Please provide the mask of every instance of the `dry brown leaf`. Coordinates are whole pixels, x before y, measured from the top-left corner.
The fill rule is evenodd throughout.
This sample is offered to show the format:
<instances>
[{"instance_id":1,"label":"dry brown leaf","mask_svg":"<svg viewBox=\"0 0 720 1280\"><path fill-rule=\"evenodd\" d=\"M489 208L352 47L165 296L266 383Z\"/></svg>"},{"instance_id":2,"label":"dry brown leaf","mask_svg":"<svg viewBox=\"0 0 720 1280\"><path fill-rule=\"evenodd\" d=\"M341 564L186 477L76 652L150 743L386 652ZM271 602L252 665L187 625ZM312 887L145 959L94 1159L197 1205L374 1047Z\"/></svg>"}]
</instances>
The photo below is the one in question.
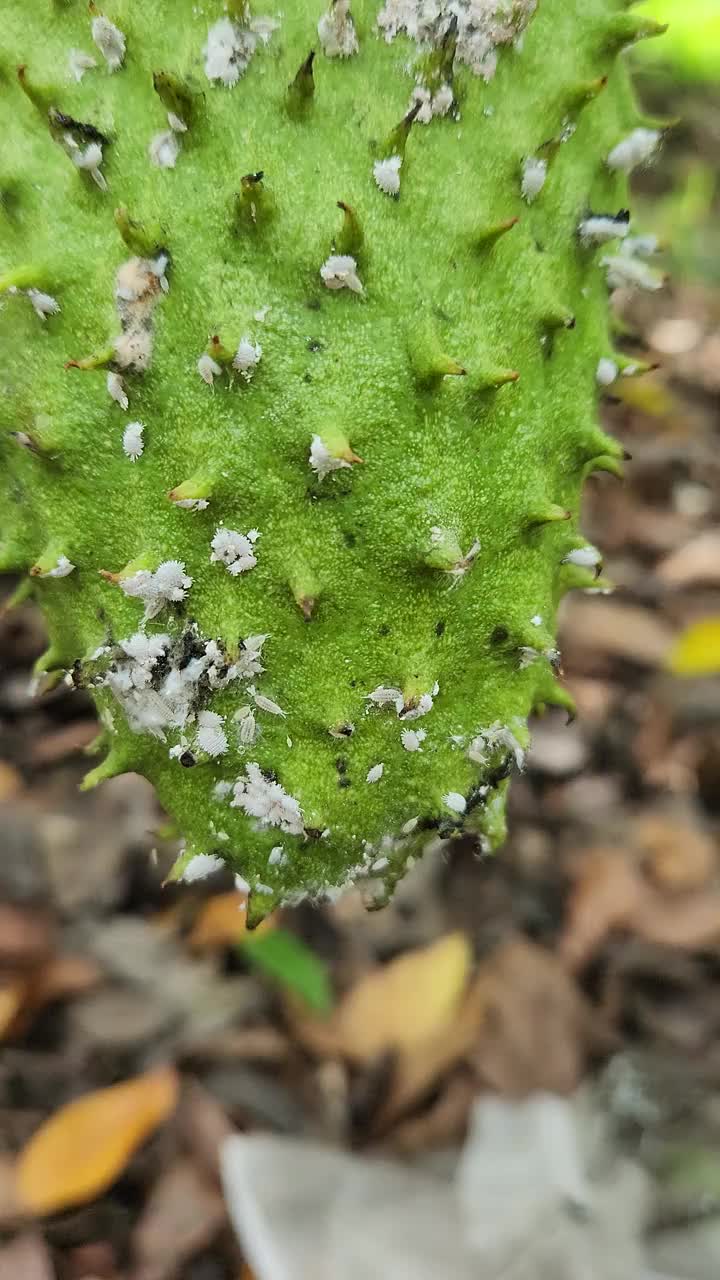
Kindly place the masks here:
<instances>
[{"instance_id":1,"label":"dry brown leaf","mask_svg":"<svg viewBox=\"0 0 720 1280\"><path fill-rule=\"evenodd\" d=\"M565 928L557 952L572 972L582 968L609 934L616 930L622 930L650 943L688 949L698 949L720 943L720 894L702 889L691 892L666 894L660 891L644 878L627 853L617 850L598 850L584 859L570 897Z\"/></svg>"},{"instance_id":2,"label":"dry brown leaf","mask_svg":"<svg viewBox=\"0 0 720 1280\"><path fill-rule=\"evenodd\" d=\"M152 1189L132 1238L133 1251L139 1265L135 1280L164 1280L175 1275L185 1261L210 1245L226 1221L224 1202L219 1190L207 1182L192 1160L184 1158L162 1173Z\"/></svg>"},{"instance_id":3,"label":"dry brown leaf","mask_svg":"<svg viewBox=\"0 0 720 1280\"><path fill-rule=\"evenodd\" d=\"M568 1095L576 1088L582 1075L589 1043L598 1044L608 1036L604 1029L592 1026L587 1008L572 978L564 971L555 955L523 937L509 940L498 947L477 975L478 1009L485 1013L469 1060L482 1084L506 1096L524 1097L538 1090Z\"/></svg>"},{"instance_id":4,"label":"dry brown leaf","mask_svg":"<svg viewBox=\"0 0 720 1280\"><path fill-rule=\"evenodd\" d=\"M558 955L571 971L581 969L608 933L616 929L629 928L636 906L645 893L645 887L626 853L616 849L598 849L588 853L582 860L569 899L564 932L559 940Z\"/></svg>"},{"instance_id":5,"label":"dry brown leaf","mask_svg":"<svg viewBox=\"0 0 720 1280\"><path fill-rule=\"evenodd\" d=\"M102 980L102 972L95 962L84 956L61 955L52 957L36 971L30 973L0 989L0 1039L23 1036L37 1013L49 1003L79 995L97 985Z\"/></svg>"},{"instance_id":6,"label":"dry brown leaf","mask_svg":"<svg viewBox=\"0 0 720 1280\"><path fill-rule=\"evenodd\" d=\"M55 1273L49 1251L41 1235L31 1231L21 1233L0 1247L0 1280L54 1280Z\"/></svg>"},{"instance_id":7,"label":"dry brown leaf","mask_svg":"<svg viewBox=\"0 0 720 1280\"><path fill-rule=\"evenodd\" d=\"M718 860L715 842L708 834L687 822L682 822L670 816L648 813L639 818L634 827L634 841L648 872L660 887L671 892L683 891L703 886L711 877L717 868Z\"/></svg>"},{"instance_id":8,"label":"dry brown leaf","mask_svg":"<svg viewBox=\"0 0 720 1280\"><path fill-rule=\"evenodd\" d=\"M28 1212L39 1215L47 1214L92 1200L109 1187L122 1171L135 1151L171 1113L178 1101L179 1077L173 1067L162 1067L130 1080L84 1096L62 1107L39 1128L19 1155L17 1167L18 1198Z\"/></svg>"},{"instance_id":9,"label":"dry brown leaf","mask_svg":"<svg viewBox=\"0 0 720 1280\"><path fill-rule=\"evenodd\" d=\"M236 891L230 891L215 895L206 901L199 912L188 938L189 946L196 951L214 950L234 945L240 941L246 930L247 911L243 909L247 900L247 895Z\"/></svg>"},{"instance_id":10,"label":"dry brown leaf","mask_svg":"<svg viewBox=\"0 0 720 1280\"><path fill-rule=\"evenodd\" d=\"M502 944L484 961L473 980L456 1016L444 1030L421 1046L421 1051L399 1055L388 1099L377 1119L377 1131L382 1131L423 1097L457 1064L470 1061L484 1085L520 1097L536 1088L568 1093L579 1078L588 1038L588 1011L573 982L553 955L522 937Z\"/></svg>"},{"instance_id":11,"label":"dry brown leaf","mask_svg":"<svg viewBox=\"0 0 720 1280\"><path fill-rule=\"evenodd\" d=\"M399 1123L393 1130L385 1146L387 1150L407 1156L418 1153L424 1153L434 1148L453 1145L463 1136L472 1104L477 1095L477 1084L467 1072L450 1081L430 1108Z\"/></svg>"},{"instance_id":12,"label":"dry brown leaf","mask_svg":"<svg viewBox=\"0 0 720 1280\"><path fill-rule=\"evenodd\" d=\"M687 949L701 949L720 943L720 894L699 891L680 897L667 898L648 888L647 894L636 905L631 922L631 928L646 942Z\"/></svg>"},{"instance_id":13,"label":"dry brown leaf","mask_svg":"<svg viewBox=\"0 0 720 1280\"><path fill-rule=\"evenodd\" d=\"M708 529L698 535L667 557L657 568L657 575L667 585L678 587L704 583L711 584L720 583L720 529Z\"/></svg>"},{"instance_id":14,"label":"dry brown leaf","mask_svg":"<svg viewBox=\"0 0 720 1280\"><path fill-rule=\"evenodd\" d=\"M29 985L27 979L19 978L0 986L0 1042L12 1035L19 1014L26 1000Z\"/></svg>"},{"instance_id":15,"label":"dry brown leaf","mask_svg":"<svg viewBox=\"0 0 720 1280\"><path fill-rule=\"evenodd\" d=\"M217 1099L195 1079L184 1087L178 1117L178 1125L184 1144L201 1165L212 1181L219 1181L219 1149L224 1140L236 1131L225 1110Z\"/></svg>"},{"instance_id":16,"label":"dry brown leaf","mask_svg":"<svg viewBox=\"0 0 720 1280\"><path fill-rule=\"evenodd\" d=\"M0 1230L20 1221L22 1217L20 1206L17 1197L15 1166L15 1162L12 1156L4 1151L0 1151ZM7 1126L4 1126L4 1141L12 1141L12 1134L8 1132Z\"/></svg>"},{"instance_id":17,"label":"dry brown leaf","mask_svg":"<svg viewBox=\"0 0 720 1280\"><path fill-rule=\"evenodd\" d=\"M23 789L24 785L22 776L16 768L8 762L4 761L0 761L0 804L12 799L20 794Z\"/></svg>"},{"instance_id":18,"label":"dry brown leaf","mask_svg":"<svg viewBox=\"0 0 720 1280\"><path fill-rule=\"evenodd\" d=\"M658 667L665 663L673 643L673 632L665 621L656 613L638 606L585 597L581 600L574 598L562 625L562 649L568 666L582 671L587 669L587 658L596 652L610 659L624 659L646 667Z\"/></svg>"},{"instance_id":19,"label":"dry brown leaf","mask_svg":"<svg viewBox=\"0 0 720 1280\"><path fill-rule=\"evenodd\" d=\"M53 939L53 925L48 912L44 908L1 902L0 907L0 965L5 968L28 970L45 961L51 950Z\"/></svg>"},{"instance_id":20,"label":"dry brown leaf","mask_svg":"<svg viewBox=\"0 0 720 1280\"><path fill-rule=\"evenodd\" d=\"M472 949L464 933L454 932L441 938L430 946L408 952L387 964L372 971L350 990L338 1007L333 1021L340 1054L358 1062L369 1062L387 1050L412 1051L425 1043L450 1023L459 1005L470 972Z\"/></svg>"},{"instance_id":21,"label":"dry brown leaf","mask_svg":"<svg viewBox=\"0 0 720 1280\"><path fill-rule=\"evenodd\" d=\"M38 736L33 740L28 757L28 762L34 766L54 764L70 756L78 753L91 744L98 734L98 722L92 719L79 719Z\"/></svg>"}]
</instances>

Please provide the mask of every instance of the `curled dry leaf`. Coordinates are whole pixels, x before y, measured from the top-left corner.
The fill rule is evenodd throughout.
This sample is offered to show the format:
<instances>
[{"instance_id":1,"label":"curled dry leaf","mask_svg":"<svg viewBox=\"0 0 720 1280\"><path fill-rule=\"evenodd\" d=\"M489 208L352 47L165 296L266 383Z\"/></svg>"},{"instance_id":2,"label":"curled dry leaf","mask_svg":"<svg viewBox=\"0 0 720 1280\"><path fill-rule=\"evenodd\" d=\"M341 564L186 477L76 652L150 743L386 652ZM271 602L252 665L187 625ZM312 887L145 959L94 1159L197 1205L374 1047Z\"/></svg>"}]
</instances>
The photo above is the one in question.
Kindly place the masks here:
<instances>
[{"instance_id":1,"label":"curled dry leaf","mask_svg":"<svg viewBox=\"0 0 720 1280\"><path fill-rule=\"evenodd\" d=\"M86 1095L62 1107L39 1128L19 1155L17 1167L18 1198L27 1212L41 1216L88 1202L106 1190L120 1174L137 1148L159 1127L175 1108L179 1090L179 1077L173 1067L162 1067L125 1082Z\"/></svg>"},{"instance_id":2,"label":"curled dry leaf","mask_svg":"<svg viewBox=\"0 0 720 1280\"><path fill-rule=\"evenodd\" d=\"M571 970L581 969L610 931L629 927L635 907L644 891L643 883L625 852L600 848L588 853L583 859L569 898L565 929L559 944L558 954Z\"/></svg>"},{"instance_id":3,"label":"curled dry leaf","mask_svg":"<svg viewBox=\"0 0 720 1280\"><path fill-rule=\"evenodd\" d=\"M671 895L663 893L653 886L633 864L627 854L616 850L600 850L584 859L570 897L565 929L560 941L559 954L571 970L575 971L583 967L611 932L622 930L648 943L690 949L699 949L720 943L720 893L704 889Z\"/></svg>"},{"instance_id":4,"label":"curled dry leaf","mask_svg":"<svg viewBox=\"0 0 720 1280\"><path fill-rule=\"evenodd\" d=\"M717 849L714 841L707 833L688 822L682 822L673 817L660 814L647 813L637 820L634 829L634 842L648 872L659 887L671 892L697 888L706 883L715 872L718 862Z\"/></svg>"}]
</instances>

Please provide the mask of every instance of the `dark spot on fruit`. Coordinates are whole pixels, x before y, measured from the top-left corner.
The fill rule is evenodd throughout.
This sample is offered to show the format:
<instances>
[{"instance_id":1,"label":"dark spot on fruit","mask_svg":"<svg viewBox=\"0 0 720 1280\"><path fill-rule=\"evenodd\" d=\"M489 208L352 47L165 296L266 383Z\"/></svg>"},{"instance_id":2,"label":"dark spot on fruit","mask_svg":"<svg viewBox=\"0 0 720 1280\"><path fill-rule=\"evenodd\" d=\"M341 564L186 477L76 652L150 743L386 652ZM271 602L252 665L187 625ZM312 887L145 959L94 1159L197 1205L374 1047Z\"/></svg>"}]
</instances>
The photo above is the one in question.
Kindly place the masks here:
<instances>
[{"instance_id":1,"label":"dark spot on fruit","mask_svg":"<svg viewBox=\"0 0 720 1280\"><path fill-rule=\"evenodd\" d=\"M502 626L497 626L492 632L490 636L490 645L500 645L506 642L509 638L509 633L508 629Z\"/></svg>"},{"instance_id":2,"label":"dark spot on fruit","mask_svg":"<svg viewBox=\"0 0 720 1280\"><path fill-rule=\"evenodd\" d=\"M179 763L185 768L189 768L194 767L197 763L194 756L190 751L185 751L179 758Z\"/></svg>"},{"instance_id":3,"label":"dark spot on fruit","mask_svg":"<svg viewBox=\"0 0 720 1280\"><path fill-rule=\"evenodd\" d=\"M445 621L441 619L436 624L435 628L435 632L438 637L442 637L445 633L446 625Z\"/></svg>"}]
</instances>

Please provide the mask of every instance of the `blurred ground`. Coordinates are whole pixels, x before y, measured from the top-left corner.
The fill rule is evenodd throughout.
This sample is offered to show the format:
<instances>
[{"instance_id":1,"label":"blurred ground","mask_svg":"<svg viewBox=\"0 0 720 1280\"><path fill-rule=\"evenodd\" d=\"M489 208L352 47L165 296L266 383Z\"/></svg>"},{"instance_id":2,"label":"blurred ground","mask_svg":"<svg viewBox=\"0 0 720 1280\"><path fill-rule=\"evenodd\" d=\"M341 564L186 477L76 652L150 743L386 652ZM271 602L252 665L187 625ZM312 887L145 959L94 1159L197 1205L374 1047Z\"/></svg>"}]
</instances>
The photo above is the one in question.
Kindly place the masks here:
<instances>
[{"instance_id":1,"label":"blurred ground","mask_svg":"<svg viewBox=\"0 0 720 1280\"><path fill-rule=\"evenodd\" d=\"M720 277L714 169L720 149L720 100L690 87L668 104L666 84L647 83L651 106L683 117L658 166L642 178L637 205L663 236L678 232L668 264L672 280L660 294L616 299L626 352L660 363L657 373L621 384L622 398L605 403L606 422L632 455L624 485L607 475L588 484L584 528L605 554L605 575L618 585L613 596L576 593L563 610L561 640L565 679L579 706L572 725L553 713L536 723L527 769L514 781L509 844L501 856L484 860L468 840L426 858L388 910L368 916L354 894L326 909L296 908L283 919L327 964L343 1015L325 1024L250 972L233 944L243 920L230 879L162 889L173 851L158 836L163 821L147 783L130 775L85 796L76 791L95 726L90 704L63 686L33 699L29 668L43 647L42 621L29 604L0 616L0 1280L248 1280L250 1273L230 1229L219 1192L217 1143L232 1131L263 1130L416 1160L461 1141L474 1099L488 1091L516 1100L542 1089L568 1096L590 1086L616 1148L643 1170L650 1190L643 1228L651 1264L667 1275L705 1280L720 1274L720 680L671 676L666 663L675 637L700 617L720 616ZM141 1144L123 1155L109 1185L79 1198L76 1205L27 1218L13 1202L13 1161L43 1120L70 1101L170 1062L180 1071L179 1101L164 1119L148 1117ZM101 1100L96 1129L112 1138L113 1108ZM471 945L458 959L446 936L458 931ZM142 1084L132 1112L141 1119L148 1101ZM409 977L392 962L409 952ZM420 949L443 939L429 960ZM72 1164L72 1139L61 1155Z\"/></svg>"}]
</instances>

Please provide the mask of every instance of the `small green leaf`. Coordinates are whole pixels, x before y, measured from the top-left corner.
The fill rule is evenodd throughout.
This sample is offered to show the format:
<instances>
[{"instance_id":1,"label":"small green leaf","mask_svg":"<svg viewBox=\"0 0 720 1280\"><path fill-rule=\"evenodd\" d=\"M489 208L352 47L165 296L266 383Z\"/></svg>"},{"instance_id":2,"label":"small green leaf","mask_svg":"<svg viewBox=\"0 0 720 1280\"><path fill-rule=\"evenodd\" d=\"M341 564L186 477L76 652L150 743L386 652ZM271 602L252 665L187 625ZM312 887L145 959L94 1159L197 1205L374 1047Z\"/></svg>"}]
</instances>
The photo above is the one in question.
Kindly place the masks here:
<instances>
[{"instance_id":1,"label":"small green leaf","mask_svg":"<svg viewBox=\"0 0 720 1280\"><path fill-rule=\"evenodd\" d=\"M274 929L245 941L241 945L241 950L251 964L266 976L277 982L284 988L298 995L317 1012L327 1014L332 1006L332 991L326 967L316 954L294 935L281 929Z\"/></svg>"}]
</instances>

